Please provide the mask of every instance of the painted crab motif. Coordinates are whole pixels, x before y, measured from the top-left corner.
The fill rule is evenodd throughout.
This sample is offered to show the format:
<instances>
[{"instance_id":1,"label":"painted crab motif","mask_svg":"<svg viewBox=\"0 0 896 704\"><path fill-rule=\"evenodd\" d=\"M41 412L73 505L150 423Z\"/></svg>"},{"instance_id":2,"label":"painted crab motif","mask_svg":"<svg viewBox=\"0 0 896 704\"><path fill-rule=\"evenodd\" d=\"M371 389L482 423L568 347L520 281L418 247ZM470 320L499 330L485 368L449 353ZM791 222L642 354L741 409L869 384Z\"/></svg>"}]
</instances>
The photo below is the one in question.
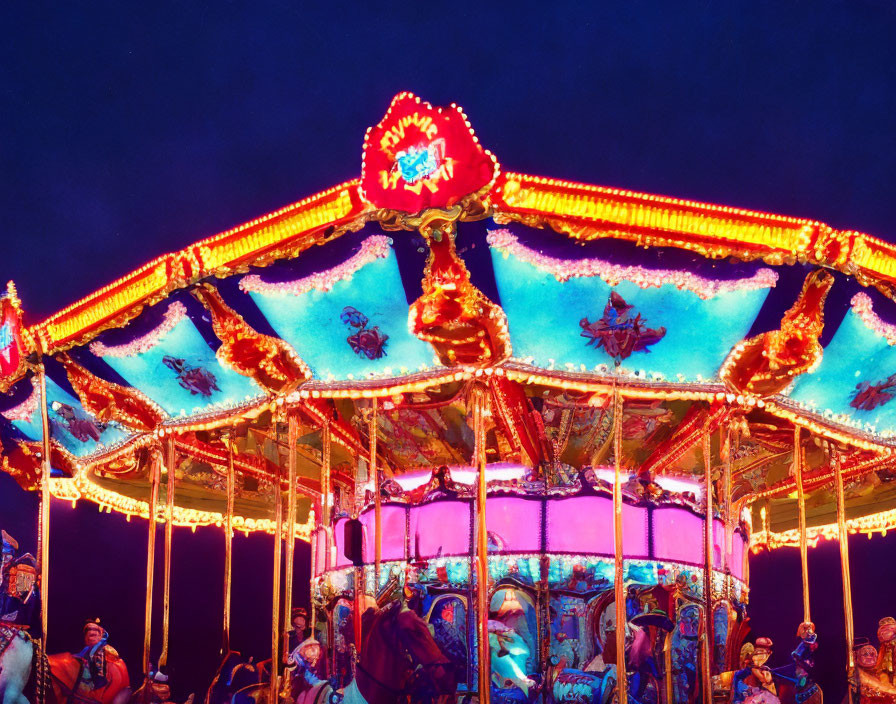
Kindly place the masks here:
<instances>
[{"instance_id":1,"label":"painted crab motif","mask_svg":"<svg viewBox=\"0 0 896 704\"><path fill-rule=\"evenodd\" d=\"M648 347L660 341L666 334L666 327L652 329L647 327L640 314L634 312L634 306L629 304L614 290L610 295L601 318L591 323L586 316L579 322L582 329L581 336L589 338L587 345L597 348L603 347L606 352L617 360L625 359L635 352L642 351L649 352Z\"/></svg>"},{"instance_id":2,"label":"painted crab motif","mask_svg":"<svg viewBox=\"0 0 896 704\"><path fill-rule=\"evenodd\" d=\"M350 306L346 306L340 316L341 321L356 331L347 337L347 342L355 353L368 359L375 360L386 356L385 346L389 338L387 334L381 332L378 326L368 327L369 319L361 312Z\"/></svg>"},{"instance_id":3,"label":"painted crab motif","mask_svg":"<svg viewBox=\"0 0 896 704\"><path fill-rule=\"evenodd\" d=\"M214 391L219 391L216 378L213 373L200 367L194 367L190 365L183 359L165 355L162 362L177 375L181 387L189 391L194 395L200 395L206 397L210 397Z\"/></svg>"},{"instance_id":4,"label":"painted crab motif","mask_svg":"<svg viewBox=\"0 0 896 704\"><path fill-rule=\"evenodd\" d=\"M890 402L896 395L896 373L883 381L875 384L864 382L857 384L855 393L850 405L855 409L868 411L873 410Z\"/></svg>"}]
</instances>

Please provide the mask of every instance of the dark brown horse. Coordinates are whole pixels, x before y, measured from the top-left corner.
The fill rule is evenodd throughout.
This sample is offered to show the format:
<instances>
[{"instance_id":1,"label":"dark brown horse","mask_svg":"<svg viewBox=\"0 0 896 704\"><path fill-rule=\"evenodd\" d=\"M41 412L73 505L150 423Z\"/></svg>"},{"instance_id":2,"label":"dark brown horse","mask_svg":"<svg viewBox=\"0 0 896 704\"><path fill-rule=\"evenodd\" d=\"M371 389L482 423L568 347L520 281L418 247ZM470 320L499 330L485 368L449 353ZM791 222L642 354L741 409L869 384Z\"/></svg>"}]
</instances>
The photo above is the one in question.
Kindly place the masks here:
<instances>
[{"instance_id":1,"label":"dark brown horse","mask_svg":"<svg viewBox=\"0 0 896 704\"><path fill-rule=\"evenodd\" d=\"M346 701L350 696L353 685L368 704L395 704L414 691L425 692L431 697L455 694L457 685L457 676L450 661L441 651L423 620L414 612L396 601L373 615L368 611L366 620L368 625L353 683L346 690Z\"/></svg>"},{"instance_id":2,"label":"dark brown horse","mask_svg":"<svg viewBox=\"0 0 896 704\"><path fill-rule=\"evenodd\" d=\"M396 704L406 701L410 694L411 700L426 698L431 700L443 696L455 694L458 680L452 664L439 648L424 621L415 613L398 602L394 602L379 611L369 609L362 619L364 638L355 678L344 690L344 704ZM234 693L232 701L242 703L267 704L269 697L269 684L253 684ZM323 682L298 696L301 704L318 704L329 701L330 686Z\"/></svg>"}]
</instances>

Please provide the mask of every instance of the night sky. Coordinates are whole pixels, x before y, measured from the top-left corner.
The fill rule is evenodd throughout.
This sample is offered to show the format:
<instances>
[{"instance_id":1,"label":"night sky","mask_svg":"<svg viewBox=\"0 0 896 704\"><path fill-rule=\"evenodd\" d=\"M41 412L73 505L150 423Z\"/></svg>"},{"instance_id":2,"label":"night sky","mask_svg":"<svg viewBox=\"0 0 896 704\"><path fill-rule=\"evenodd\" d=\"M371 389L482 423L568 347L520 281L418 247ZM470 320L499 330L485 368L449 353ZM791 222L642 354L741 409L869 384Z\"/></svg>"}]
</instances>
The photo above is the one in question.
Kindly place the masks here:
<instances>
[{"instance_id":1,"label":"night sky","mask_svg":"<svg viewBox=\"0 0 896 704\"><path fill-rule=\"evenodd\" d=\"M369 3L323 10L298 3L88 3L5 3L0 13L0 210L3 226L2 277L15 279L32 323L149 260L359 174L363 131L381 117L394 93L409 89L437 105L462 104L482 141L507 169L807 217L896 241L896 10L884 0L865 2L563 4L517 2L500 7L428 3L402 8ZM146 524L63 504L53 508L50 650L78 648L81 618L99 613L137 677L142 637ZM220 636L222 540L219 530L175 530L171 663L176 698L204 688L211 675ZM797 551L784 551L753 560L753 626L779 643L776 661L786 660L801 611ZM270 539L256 536L236 539L234 644L261 656L267 648L270 605ZM876 620L892 613L893 538L858 539L853 548L858 635L873 636ZM828 697L835 696L844 657L836 545L826 545L813 553L813 603L821 636ZM33 547L35 501L0 476L0 524ZM308 550L298 550L297 561L304 567ZM305 593L300 572L296 599Z\"/></svg>"}]
</instances>

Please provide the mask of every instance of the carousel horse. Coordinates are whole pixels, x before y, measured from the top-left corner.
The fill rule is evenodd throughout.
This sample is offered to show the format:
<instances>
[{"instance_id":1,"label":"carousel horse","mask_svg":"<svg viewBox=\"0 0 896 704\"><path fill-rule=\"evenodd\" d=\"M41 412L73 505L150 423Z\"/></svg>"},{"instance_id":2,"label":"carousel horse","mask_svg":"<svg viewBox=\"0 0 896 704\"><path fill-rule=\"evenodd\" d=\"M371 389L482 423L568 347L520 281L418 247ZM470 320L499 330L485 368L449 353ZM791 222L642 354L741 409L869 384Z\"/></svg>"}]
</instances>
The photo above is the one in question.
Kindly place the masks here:
<instances>
[{"instance_id":1,"label":"carousel horse","mask_svg":"<svg viewBox=\"0 0 896 704\"><path fill-rule=\"evenodd\" d=\"M432 701L440 697L456 694L457 680L454 668L438 647L427 625L419 615L395 601L374 614L370 609L365 615L365 637L356 670L356 676L342 693L344 704L397 704L408 699ZM334 692L329 683L320 682L301 695L300 704L325 704ZM238 704L237 695L246 697L243 701L258 704L268 704L269 688L264 685L255 685L237 692L233 704Z\"/></svg>"},{"instance_id":2,"label":"carousel horse","mask_svg":"<svg viewBox=\"0 0 896 704\"><path fill-rule=\"evenodd\" d=\"M5 624L0 626L0 640L3 644L0 656L0 703L5 704L27 704L28 700L23 693L31 674L34 651L32 639L26 630L11 628Z\"/></svg>"},{"instance_id":3,"label":"carousel horse","mask_svg":"<svg viewBox=\"0 0 896 704\"><path fill-rule=\"evenodd\" d=\"M235 669L243 663L242 655L237 651L230 650L224 656L221 663L216 671L215 675L205 697L204 704L227 704L236 690L232 688L232 677Z\"/></svg>"},{"instance_id":4,"label":"carousel horse","mask_svg":"<svg viewBox=\"0 0 896 704\"><path fill-rule=\"evenodd\" d=\"M601 653L592 660L584 670L565 668L565 658L553 659L548 672L548 688L552 693L555 702L579 704L608 704L614 698L617 680L615 648L615 629L608 629L606 641ZM634 619L626 624L625 657L628 674L628 701L644 704L658 701L659 691L656 679L657 674L653 656L652 642L647 628L636 623ZM667 617L658 617L653 614L641 614L641 621L647 625L654 625L663 630L671 630L672 624Z\"/></svg>"},{"instance_id":5,"label":"carousel horse","mask_svg":"<svg viewBox=\"0 0 896 704\"><path fill-rule=\"evenodd\" d=\"M105 684L93 688L85 687L85 671L87 667L83 660L71 653L59 653L47 656L51 683L47 701L51 704L127 704L131 696L129 677L124 662L119 659L107 661Z\"/></svg>"}]
</instances>

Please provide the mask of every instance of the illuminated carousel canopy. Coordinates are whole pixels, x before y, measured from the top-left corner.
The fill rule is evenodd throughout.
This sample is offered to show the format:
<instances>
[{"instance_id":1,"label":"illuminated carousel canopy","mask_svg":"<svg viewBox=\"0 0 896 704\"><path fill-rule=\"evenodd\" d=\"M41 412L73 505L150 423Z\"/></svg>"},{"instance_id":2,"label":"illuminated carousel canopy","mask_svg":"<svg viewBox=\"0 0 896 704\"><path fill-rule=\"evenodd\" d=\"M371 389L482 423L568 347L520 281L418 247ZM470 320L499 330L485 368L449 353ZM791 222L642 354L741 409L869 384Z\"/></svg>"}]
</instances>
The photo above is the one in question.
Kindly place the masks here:
<instances>
[{"instance_id":1,"label":"illuminated carousel canopy","mask_svg":"<svg viewBox=\"0 0 896 704\"><path fill-rule=\"evenodd\" d=\"M526 477L557 484L588 469L598 490L602 468L612 464L613 394L621 397L622 464L632 473L629 502L662 478L700 480L709 465L729 516L754 524L753 545L797 544L797 465L801 466L811 540L836 532L835 464L843 469L849 529L870 532L896 527L896 402L896 306L896 248L871 236L806 220L507 172L478 141L459 107L435 108L405 92L365 137L361 176L155 260L33 326L23 327L14 287L3 300L0 371L6 380L2 406L3 467L27 487L36 487L40 472L42 425L37 365L45 365L53 496L74 501L83 497L110 509L147 517L154 461L172 451L175 491L173 524L221 524L232 476L234 528L273 531L273 498L290 450L296 453L299 537L309 541L323 492L363 500L372 446L387 481L447 466L459 471L474 464L470 388L483 389L490 409L486 439L487 462L525 468L515 480L521 494ZM287 417L294 418L295 445L289 442Z\"/></svg>"}]
</instances>

